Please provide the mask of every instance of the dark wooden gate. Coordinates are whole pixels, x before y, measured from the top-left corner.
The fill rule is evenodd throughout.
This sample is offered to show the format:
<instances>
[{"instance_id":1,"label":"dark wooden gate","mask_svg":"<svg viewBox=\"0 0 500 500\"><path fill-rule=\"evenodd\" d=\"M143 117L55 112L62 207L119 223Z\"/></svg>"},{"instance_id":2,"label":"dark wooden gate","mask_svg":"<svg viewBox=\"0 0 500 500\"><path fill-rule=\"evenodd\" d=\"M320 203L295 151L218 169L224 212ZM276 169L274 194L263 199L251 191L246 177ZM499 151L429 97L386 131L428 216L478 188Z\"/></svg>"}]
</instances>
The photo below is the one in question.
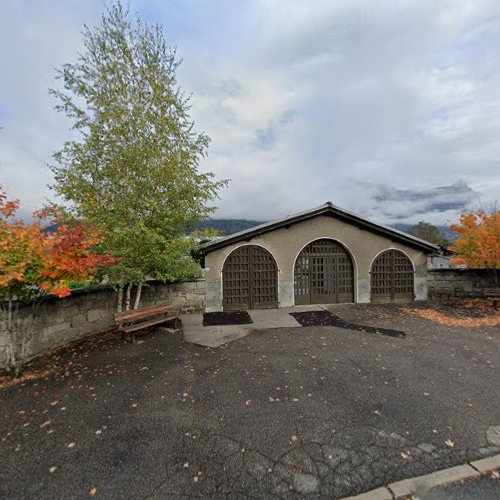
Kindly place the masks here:
<instances>
[{"instance_id":1,"label":"dark wooden gate","mask_svg":"<svg viewBox=\"0 0 500 500\"><path fill-rule=\"evenodd\" d=\"M294 275L295 305L330 303L345 303L354 301L354 269L351 257L342 245L330 239L320 239L309 244L301 251L295 262Z\"/></svg>"},{"instance_id":2,"label":"dark wooden gate","mask_svg":"<svg viewBox=\"0 0 500 500\"><path fill-rule=\"evenodd\" d=\"M236 249L227 257L222 271L223 291L223 310L265 309L278 307L277 274L277 265L272 255L266 250L261 247L253 245L246 245Z\"/></svg>"},{"instance_id":3,"label":"dark wooden gate","mask_svg":"<svg viewBox=\"0 0 500 500\"><path fill-rule=\"evenodd\" d=\"M392 249L383 252L377 256L372 265L371 274L371 302L405 302L414 300L414 272L411 260L402 252L398 250Z\"/></svg>"}]
</instances>

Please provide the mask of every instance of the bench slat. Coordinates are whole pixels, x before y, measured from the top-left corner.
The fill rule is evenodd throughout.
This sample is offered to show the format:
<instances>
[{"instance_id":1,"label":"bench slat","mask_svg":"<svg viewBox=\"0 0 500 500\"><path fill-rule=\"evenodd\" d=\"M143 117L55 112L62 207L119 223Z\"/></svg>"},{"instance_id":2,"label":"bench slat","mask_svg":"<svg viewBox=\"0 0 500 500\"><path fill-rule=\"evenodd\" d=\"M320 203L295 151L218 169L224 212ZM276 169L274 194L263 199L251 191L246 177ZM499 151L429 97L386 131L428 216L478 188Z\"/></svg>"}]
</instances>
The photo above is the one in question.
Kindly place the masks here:
<instances>
[{"instance_id":1,"label":"bench slat","mask_svg":"<svg viewBox=\"0 0 500 500\"><path fill-rule=\"evenodd\" d=\"M167 305L156 306L135 310L128 311L120 313L115 313L114 317L116 324L124 322L163 313L173 308L173 304L165 304Z\"/></svg>"},{"instance_id":2,"label":"bench slat","mask_svg":"<svg viewBox=\"0 0 500 500\"><path fill-rule=\"evenodd\" d=\"M178 316L166 316L168 317L159 318L145 322L140 323L124 327L119 328L119 332L127 333L147 328L154 325L178 319Z\"/></svg>"}]
</instances>

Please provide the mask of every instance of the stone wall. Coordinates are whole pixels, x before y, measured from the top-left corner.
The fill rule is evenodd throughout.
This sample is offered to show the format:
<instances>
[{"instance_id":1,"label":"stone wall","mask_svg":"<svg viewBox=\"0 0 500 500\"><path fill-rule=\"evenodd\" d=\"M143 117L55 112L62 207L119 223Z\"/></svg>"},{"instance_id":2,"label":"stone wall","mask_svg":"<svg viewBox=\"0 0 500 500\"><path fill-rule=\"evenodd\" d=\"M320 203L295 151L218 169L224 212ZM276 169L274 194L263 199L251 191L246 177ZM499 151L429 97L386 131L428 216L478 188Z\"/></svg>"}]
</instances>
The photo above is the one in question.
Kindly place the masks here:
<instances>
[{"instance_id":1,"label":"stone wall","mask_svg":"<svg viewBox=\"0 0 500 500\"><path fill-rule=\"evenodd\" d=\"M430 299L449 300L464 298L482 297L484 288L490 288L494 287L494 278L491 270L479 269L431 269L428 273L428 290ZM500 280L500 271L497 272Z\"/></svg>"},{"instance_id":2,"label":"stone wall","mask_svg":"<svg viewBox=\"0 0 500 500\"><path fill-rule=\"evenodd\" d=\"M112 288L104 286L100 286L76 291L69 297L61 299L51 297L44 300L40 306L34 324L34 333L30 348L28 357L55 347L84 336L108 330L114 326L114 320L113 315L116 311L117 294ZM145 307L172 302L175 310L183 312L203 311L205 307L205 281L201 279L182 283L166 284L154 282L143 288L140 307ZM5 329L5 320L0 317L0 368L5 366L6 356L7 333ZM25 315L29 309L19 311L21 315ZM132 293L132 301L135 293L135 287Z\"/></svg>"}]
</instances>

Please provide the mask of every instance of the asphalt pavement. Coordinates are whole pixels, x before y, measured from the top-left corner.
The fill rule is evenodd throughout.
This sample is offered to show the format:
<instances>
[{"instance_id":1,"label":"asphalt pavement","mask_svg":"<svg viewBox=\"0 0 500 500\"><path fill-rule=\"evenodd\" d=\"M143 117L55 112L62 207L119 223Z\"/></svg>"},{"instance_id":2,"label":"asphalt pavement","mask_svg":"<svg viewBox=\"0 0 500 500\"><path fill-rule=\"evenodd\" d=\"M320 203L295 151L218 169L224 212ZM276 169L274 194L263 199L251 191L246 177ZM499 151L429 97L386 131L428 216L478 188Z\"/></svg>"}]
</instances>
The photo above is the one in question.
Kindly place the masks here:
<instances>
[{"instance_id":1,"label":"asphalt pavement","mask_svg":"<svg viewBox=\"0 0 500 500\"><path fill-rule=\"evenodd\" d=\"M158 332L145 335L141 344L130 345L114 334L99 335L32 362L26 379L14 384L4 381L0 391L0 499L112 498L146 499L183 498L343 498L400 480L500 453L500 446L488 440L488 430L500 425L500 401L498 390L500 351L500 333L497 328L467 329L443 326L403 314L391 307L344 309L337 313L348 321L404 330L406 337L397 338L334 327L256 328L248 336L214 349L184 342L182 335ZM473 495L488 495L496 481L485 480L470 486Z\"/></svg>"}]
</instances>

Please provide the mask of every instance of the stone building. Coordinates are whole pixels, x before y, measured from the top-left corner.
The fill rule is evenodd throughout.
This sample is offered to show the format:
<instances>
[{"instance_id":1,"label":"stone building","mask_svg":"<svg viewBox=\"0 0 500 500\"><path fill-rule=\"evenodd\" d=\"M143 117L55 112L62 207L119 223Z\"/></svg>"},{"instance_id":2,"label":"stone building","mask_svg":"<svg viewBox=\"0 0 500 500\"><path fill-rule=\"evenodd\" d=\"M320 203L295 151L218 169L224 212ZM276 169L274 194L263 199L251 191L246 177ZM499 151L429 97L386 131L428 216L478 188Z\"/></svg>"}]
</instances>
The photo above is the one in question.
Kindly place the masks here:
<instances>
[{"instance_id":1,"label":"stone building","mask_svg":"<svg viewBox=\"0 0 500 500\"><path fill-rule=\"evenodd\" d=\"M327 202L320 207L251 228L214 241L205 246L206 310L211 311L287 307L301 304L357 303L422 300L427 299L427 257L439 251L436 245L388 227L372 222Z\"/></svg>"}]
</instances>

